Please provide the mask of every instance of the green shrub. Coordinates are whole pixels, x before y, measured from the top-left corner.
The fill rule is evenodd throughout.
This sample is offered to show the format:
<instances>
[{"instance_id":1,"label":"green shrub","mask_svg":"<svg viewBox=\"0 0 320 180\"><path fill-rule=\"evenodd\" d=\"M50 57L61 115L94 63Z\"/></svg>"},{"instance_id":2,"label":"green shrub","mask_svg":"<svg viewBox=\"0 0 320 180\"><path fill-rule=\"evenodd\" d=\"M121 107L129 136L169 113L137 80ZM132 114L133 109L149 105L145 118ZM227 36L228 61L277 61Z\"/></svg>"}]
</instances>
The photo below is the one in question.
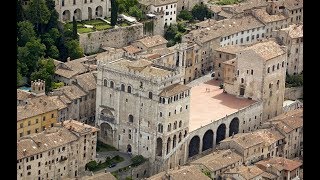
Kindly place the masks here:
<instances>
[{"instance_id":1,"label":"green shrub","mask_svg":"<svg viewBox=\"0 0 320 180\"><path fill-rule=\"evenodd\" d=\"M138 156L134 156L131 160L132 160L132 166L137 166L143 163L146 159L141 155L136 155Z\"/></svg>"},{"instance_id":2,"label":"green shrub","mask_svg":"<svg viewBox=\"0 0 320 180\"><path fill-rule=\"evenodd\" d=\"M98 165L96 161L90 161L90 162L86 164L86 168L90 170L91 171L93 171L97 166Z\"/></svg>"}]
</instances>

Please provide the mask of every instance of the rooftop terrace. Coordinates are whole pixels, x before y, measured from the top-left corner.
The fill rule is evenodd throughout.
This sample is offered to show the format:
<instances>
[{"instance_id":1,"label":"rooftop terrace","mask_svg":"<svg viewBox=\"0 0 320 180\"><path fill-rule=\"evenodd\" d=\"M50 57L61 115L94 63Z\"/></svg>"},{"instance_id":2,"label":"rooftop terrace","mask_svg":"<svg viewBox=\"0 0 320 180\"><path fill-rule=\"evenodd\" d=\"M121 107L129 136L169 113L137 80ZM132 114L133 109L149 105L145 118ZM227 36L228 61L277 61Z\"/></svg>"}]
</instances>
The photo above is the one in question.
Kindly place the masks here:
<instances>
[{"instance_id":1,"label":"rooftop terrace","mask_svg":"<svg viewBox=\"0 0 320 180\"><path fill-rule=\"evenodd\" d=\"M190 111L189 130L190 132L201 127L206 125L210 123L233 113L256 102L252 100L246 99L237 98L236 96L225 93L223 93L223 89L220 89L219 84L220 86L220 81L214 80L210 80L195 86L191 88L190 107Z\"/></svg>"}]
</instances>

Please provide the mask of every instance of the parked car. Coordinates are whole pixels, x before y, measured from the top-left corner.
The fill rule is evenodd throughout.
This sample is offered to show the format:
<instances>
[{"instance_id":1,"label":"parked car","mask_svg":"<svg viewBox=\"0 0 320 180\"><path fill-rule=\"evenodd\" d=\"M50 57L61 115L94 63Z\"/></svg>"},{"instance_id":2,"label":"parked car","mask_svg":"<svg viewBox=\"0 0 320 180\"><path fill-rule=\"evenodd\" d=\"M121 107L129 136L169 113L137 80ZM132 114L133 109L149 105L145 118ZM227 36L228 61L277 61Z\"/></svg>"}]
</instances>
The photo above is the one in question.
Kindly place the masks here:
<instances>
[{"instance_id":1,"label":"parked car","mask_svg":"<svg viewBox=\"0 0 320 180\"><path fill-rule=\"evenodd\" d=\"M114 162L110 164L109 167L110 168L112 168L116 166L118 164Z\"/></svg>"}]
</instances>

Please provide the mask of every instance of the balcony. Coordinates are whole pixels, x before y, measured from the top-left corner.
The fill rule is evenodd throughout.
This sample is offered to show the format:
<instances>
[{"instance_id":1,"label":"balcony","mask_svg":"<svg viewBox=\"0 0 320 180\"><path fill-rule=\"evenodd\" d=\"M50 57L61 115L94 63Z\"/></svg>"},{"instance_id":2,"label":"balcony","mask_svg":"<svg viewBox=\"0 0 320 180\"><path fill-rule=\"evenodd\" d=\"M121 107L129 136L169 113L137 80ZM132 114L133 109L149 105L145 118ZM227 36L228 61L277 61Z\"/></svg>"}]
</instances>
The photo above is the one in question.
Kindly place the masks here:
<instances>
[{"instance_id":1,"label":"balcony","mask_svg":"<svg viewBox=\"0 0 320 180\"><path fill-rule=\"evenodd\" d=\"M108 115L99 114L99 120L101 121L108 122L114 124L115 122L115 121L114 117L106 116Z\"/></svg>"}]
</instances>

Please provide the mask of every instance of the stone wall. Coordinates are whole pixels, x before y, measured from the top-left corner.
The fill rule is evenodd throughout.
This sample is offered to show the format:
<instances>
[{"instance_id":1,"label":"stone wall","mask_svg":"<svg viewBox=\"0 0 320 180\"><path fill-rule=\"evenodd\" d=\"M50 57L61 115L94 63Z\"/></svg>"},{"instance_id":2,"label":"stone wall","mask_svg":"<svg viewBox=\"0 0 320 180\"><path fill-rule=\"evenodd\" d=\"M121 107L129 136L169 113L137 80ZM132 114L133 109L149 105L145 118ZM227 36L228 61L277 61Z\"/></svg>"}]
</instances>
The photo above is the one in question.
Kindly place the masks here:
<instances>
[{"instance_id":1,"label":"stone wall","mask_svg":"<svg viewBox=\"0 0 320 180\"><path fill-rule=\"evenodd\" d=\"M293 87L291 88L285 88L285 99L294 100L298 99L303 98L303 87Z\"/></svg>"},{"instance_id":2,"label":"stone wall","mask_svg":"<svg viewBox=\"0 0 320 180\"><path fill-rule=\"evenodd\" d=\"M130 26L123 27L119 27L102 31L98 31L89 33L84 33L79 35L79 39L80 45L84 50L84 53L90 53L97 52L101 46L107 46L116 48L120 48L127 45L135 40L143 38L143 24L139 23L138 24L134 24Z\"/></svg>"},{"instance_id":3,"label":"stone wall","mask_svg":"<svg viewBox=\"0 0 320 180\"><path fill-rule=\"evenodd\" d=\"M149 172L150 166L150 165L149 161L147 161L142 164L136 167L131 168L126 171L119 172L118 175L119 175L118 178L121 179L126 179L126 177L132 177L133 180L147 178L145 177L149 177L150 171Z\"/></svg>"}]
</instances>

